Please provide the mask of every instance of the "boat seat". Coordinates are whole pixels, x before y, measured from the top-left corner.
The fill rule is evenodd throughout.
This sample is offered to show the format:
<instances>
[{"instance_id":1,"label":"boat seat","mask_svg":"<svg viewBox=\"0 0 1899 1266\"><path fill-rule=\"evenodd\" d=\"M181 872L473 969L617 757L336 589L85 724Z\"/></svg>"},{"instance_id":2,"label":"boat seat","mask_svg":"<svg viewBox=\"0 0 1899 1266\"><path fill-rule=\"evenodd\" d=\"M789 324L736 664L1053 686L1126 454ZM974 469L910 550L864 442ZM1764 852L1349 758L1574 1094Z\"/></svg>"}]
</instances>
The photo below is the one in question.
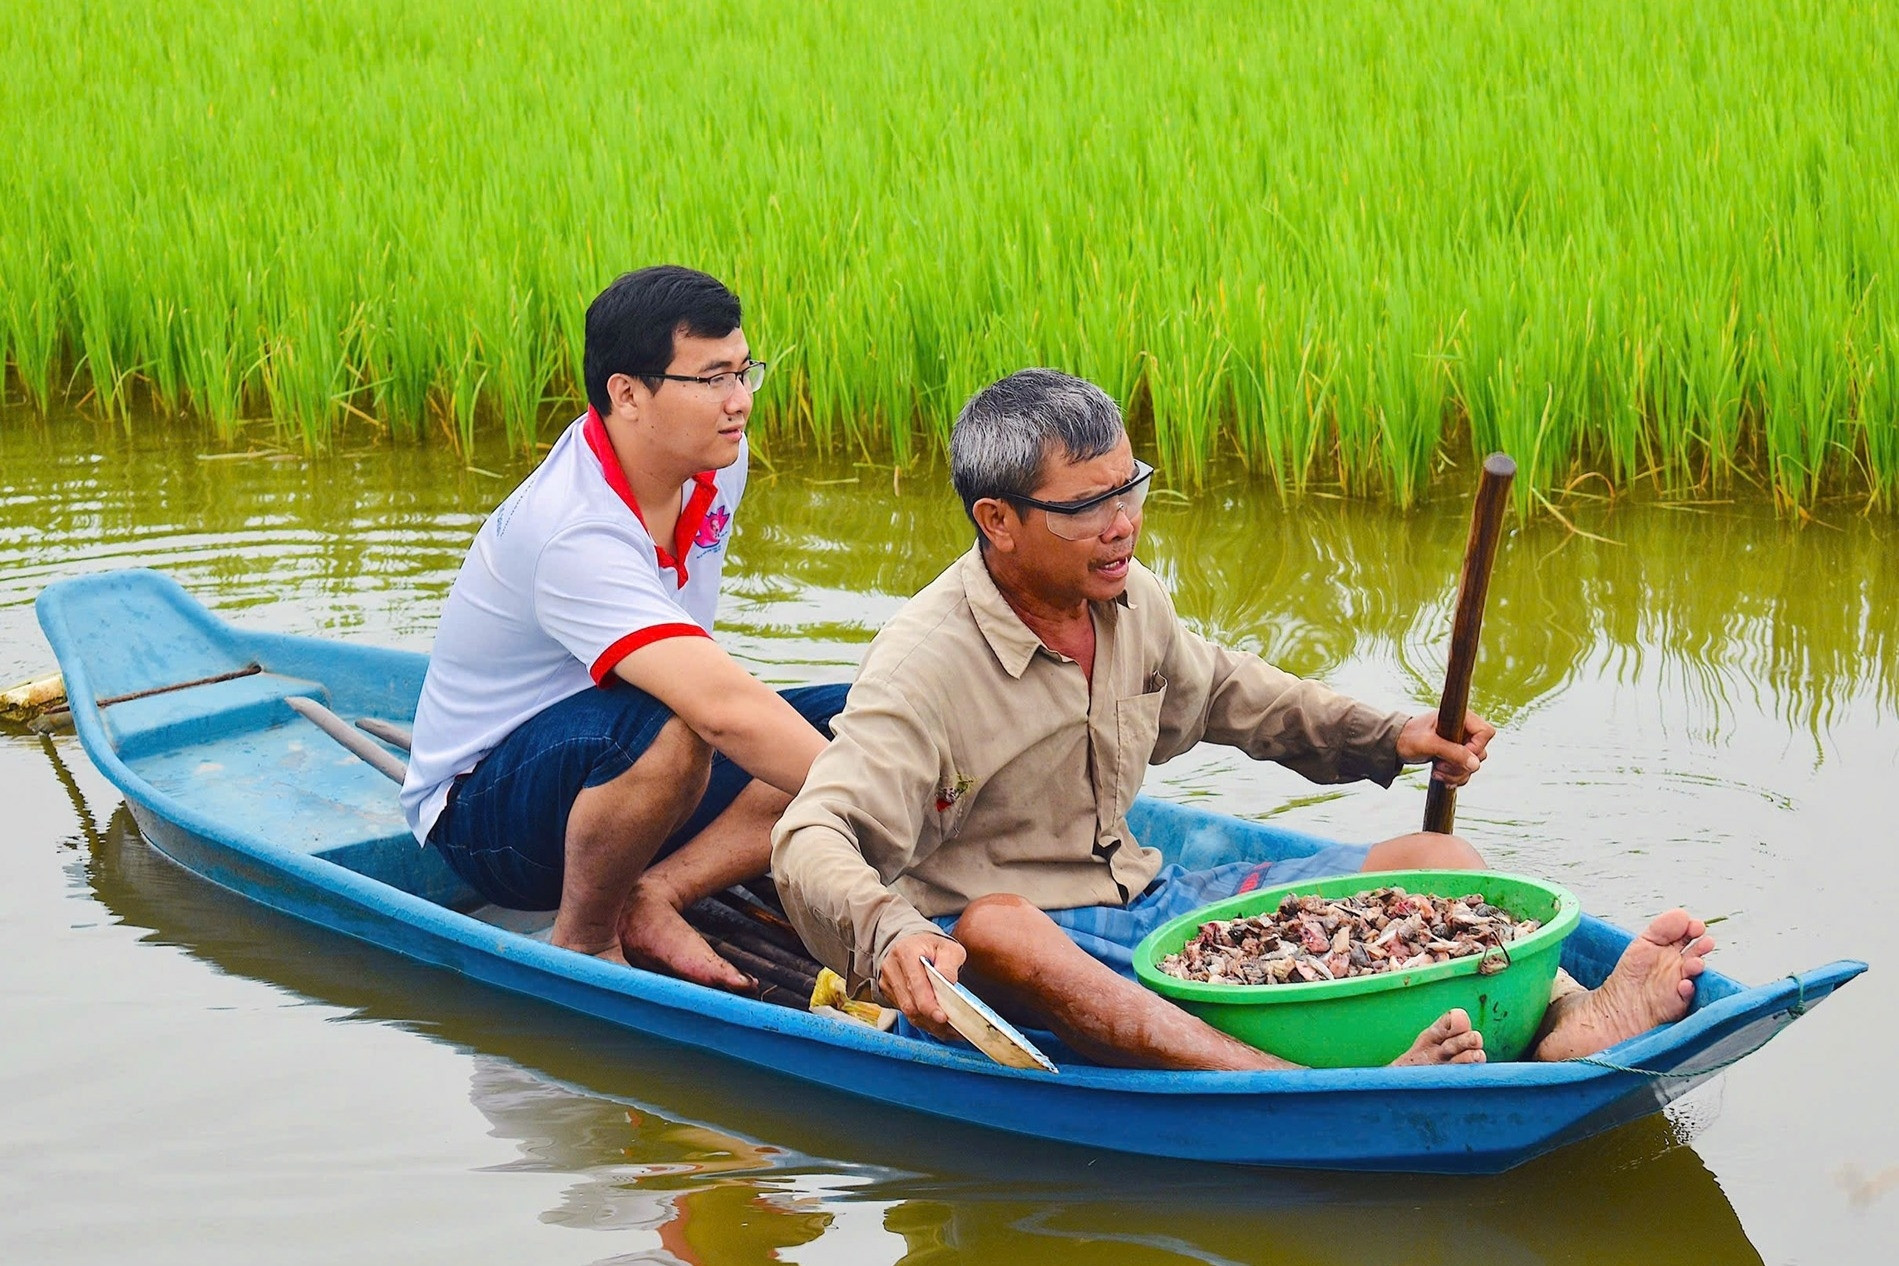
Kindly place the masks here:
<instances>
[{"instance_id":1,"label":"boat seat","mask_svg":"<svg viewBox=\"0 0 1899 1266\"><path fill-rule=\"evenodd\" d=\"M107 706L100 710L119 756L129 764L174 749L287 721L296 716L284 699L295 694L324 700L326 691L320 682L258 671L248 676L176 689Z\"/></svg>"},{"instance_id":2,"label":"boat seat","mask_svg":"<svg viewBox=\"0 0 1899 1266\"><path fill-rule=\"evenodd\" d=\"M299 694L328 704L329 692L317 681L270 673L260 673L112 705L104 710L118 757L158 789L209 818L231 822L277 846L338 859L352 868L426 895L454 895L461 891L444 867L424 873L403 870L411 856L423 852L407 829L394 783L292 709L285 699Z\"/></svg>"}]
</instances>

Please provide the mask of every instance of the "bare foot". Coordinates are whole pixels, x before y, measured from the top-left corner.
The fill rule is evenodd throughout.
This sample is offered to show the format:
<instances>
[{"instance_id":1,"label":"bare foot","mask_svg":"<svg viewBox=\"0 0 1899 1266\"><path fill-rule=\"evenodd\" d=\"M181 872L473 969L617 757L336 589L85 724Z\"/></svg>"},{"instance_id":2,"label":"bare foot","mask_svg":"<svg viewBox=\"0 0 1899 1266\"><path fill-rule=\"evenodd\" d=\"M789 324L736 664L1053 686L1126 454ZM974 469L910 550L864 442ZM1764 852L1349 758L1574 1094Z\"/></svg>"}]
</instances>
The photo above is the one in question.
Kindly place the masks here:
<instances>
[{"instance_id":1,"label":"bare foot","mask_svg":"<svg viewBox=\"0 0 1899 1266\"><path fill-rule=\"evenodd\" d=\"M668 899L645 884L636 885L620 923L621 943L629 962L711 987L742 993L754 992L757 983L719 956Z\"/></svg>"},{"instance_id":2,"label":"bare foot","mask_svg":"<svg viewBox=\"0 0 1899 1266\"><path fill-rule=\"evenodd\" d=\"M1680 908L1661 913L1626 949L1608 979L1596 990L1573 994L1553 1002L1544 1023L1545 1035L1533 1051L1536 1060L1555 1061L1592 1054L1664 1023L1675 1021L1687 1013L1694 991L1694 979L1705 969L1704 956L1715 948L1704 923Z\"/></svg>"},{"instance_id":3,"label":"bare foot","mask_svg":"<svg viewBox=\"0 0 1899 1266\"><path fill-rule=\"evenodd\" d=\"M1473 1029L1467 1011L1455 1007L1422 1032L1409 1050L1392 1062L1392 1066L1434 1066L1450 1064L1478 1064L1486 1062L1487 1057L1482 1048L1483 1035Z\"/></svg>"},{"instance_id":4,"label":"bare foot","mask_svg":"<svg viewBox=\"0 0 1899 1266\"><path fill-rule=\"evenodd\" d=\"M629 965L625 956L617 940L605 945L597 945L589 943L577 943L565 936L557 921L548 938L548 943L563 948L602 959L608 962L620 965Z\"/></svg>"}]
</instances>

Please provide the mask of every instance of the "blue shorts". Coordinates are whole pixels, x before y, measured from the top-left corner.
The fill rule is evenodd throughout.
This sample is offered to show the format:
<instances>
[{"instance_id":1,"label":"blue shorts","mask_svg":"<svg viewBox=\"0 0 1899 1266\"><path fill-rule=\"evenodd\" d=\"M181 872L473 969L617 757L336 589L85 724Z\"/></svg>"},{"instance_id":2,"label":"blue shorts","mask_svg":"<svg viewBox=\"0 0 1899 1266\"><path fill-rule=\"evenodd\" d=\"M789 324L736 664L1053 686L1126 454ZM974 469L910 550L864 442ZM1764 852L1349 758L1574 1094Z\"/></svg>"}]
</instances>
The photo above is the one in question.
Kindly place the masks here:
<instances>
[{"instance_id":1,"label":"blue shorts","mask_svg":"<svg viewBox=\"0 0 1899 1266\"><path fill-rule=\"evenodd\" d=\"M641 757L674 714L654 697L623 682L608 688L586 690L551 705L519 726L469 772L454 781L447 804L428 837L452 869L487 901L514 910L551 910L559 907L564 869L565 834L572 803L583 789L607 783L625 773ZM722 753L714 753L706 792L685 824L660 846L656 859L676 850L724 812L752 778ZM779 693L815 727L829 736L829 720L844 707L848 684L790 688Z\"/></svg>"},{"instance_id":2,"label":"blue shorts","mask_svg":"<svg viewBox=\"0 0 1899 1266\"><path fill-rule=\"evenodd\" d=\"M1050 918L1082 949L1129 979L1137 979L1132 965L1133 951L1148 934L1175 917L1238 894L1285 883L1356 873L1362 870L1370 845L1338 844L1311 855L1268 862L1241 861L1192 872L1176 864L1164 867L1146 889L1126 906L1090 906L1046 911ZM946 931L952 931L959 915L945 915L933 920Z\"/></svg>"}]
</instances>

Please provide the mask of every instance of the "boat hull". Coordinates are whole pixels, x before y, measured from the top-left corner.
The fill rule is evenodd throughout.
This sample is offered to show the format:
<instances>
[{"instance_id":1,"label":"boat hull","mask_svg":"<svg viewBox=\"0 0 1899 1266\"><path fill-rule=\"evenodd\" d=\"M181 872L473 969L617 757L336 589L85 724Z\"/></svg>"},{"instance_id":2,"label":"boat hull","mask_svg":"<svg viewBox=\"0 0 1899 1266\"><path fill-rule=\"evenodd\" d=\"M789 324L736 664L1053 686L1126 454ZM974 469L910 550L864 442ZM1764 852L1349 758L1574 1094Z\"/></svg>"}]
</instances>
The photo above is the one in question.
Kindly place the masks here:
<instances>
[{"instance_id":1,"label":"boat hull","mask_svg":"<svg viewBox=\"0 0 1899 1266\"><path fill-rule=\"evenodd\" d=\"M681 1048L681 1058L731 1059L905 1109L1042 1139L1161 1157L1297 1168L1489 1173L1653 1112L1759 1045L1865 967L1848 960L1753 990L1710 971L1701 978L1691 1015L1584 1061L1428 1069L1338 1069L1234 1074L1115 1070L1084 1064L1052 1042L1060 1073L1006 1069L972 1051L777 1007L568 952L471 916L469 895L437 859L401 833L393 786L353 758L342 759L281 700L285 693L320 693L338 710L393 719L411 715L425 659L408 653L238 631L222 623L155 572L123 572L62 583L42 596L39 615L66 674L79 734L89 756L123 793L147 841L184 868L269 908L496 987L552 1003ZM1187 865L1310 853L1326 840L1143 797L1131 818L1142 840ZM1564 949L1564 966L1586 983L1602 978L1629 934L1587 916ZM232 663L263 665L257 676L100 708L96 700L227 670ZM136 611L146 632L132 643L101 624Z\"/></svg>"}]
</instances>

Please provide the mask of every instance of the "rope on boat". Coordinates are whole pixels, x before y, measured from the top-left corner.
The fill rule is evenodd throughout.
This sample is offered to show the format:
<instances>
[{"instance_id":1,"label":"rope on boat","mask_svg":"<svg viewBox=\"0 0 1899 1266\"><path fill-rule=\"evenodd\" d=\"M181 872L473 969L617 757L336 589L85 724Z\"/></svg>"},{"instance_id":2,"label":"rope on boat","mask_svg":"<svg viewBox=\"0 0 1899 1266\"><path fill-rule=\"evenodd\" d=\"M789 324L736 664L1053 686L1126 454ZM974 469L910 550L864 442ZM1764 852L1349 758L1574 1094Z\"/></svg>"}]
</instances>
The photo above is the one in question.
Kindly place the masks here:
<instances>
[{"instance_id":1,"label":"rope on boat","mask_svg":"<svg viewBox=\"0 0 1899 1266\"><path fill-rule=\"evenodd\" d=\"M62 675L56 674L0 692L0 719L28 722L38 733L62 732L72 728L71 710ZM95 699L95 705L101 708L201 686L220 683L262 673L261 665L254 661L239 669L175 683Z\"/></svg>"},{"instance_id":2,"label":"rope on boat","mask_svg":"<svg viewBox=\"0 0 1899 1266\"><path fill-rule=\"evenodd\" d=\"M101 708L205 685L216 684L262 673L262 666L254 661L239 669L176 683L95 699L95 705Z\"/></svg>"},{"instance_id":3,"label":"rope on boat","mask_svg":"<svg viewBox=\"0 0 1899 1266\"><path fill-rule=\"evenodd\" d=\"M1567 1062L1581 1063L1613 1071L1661 1079L1696 1079L1705 1077L1733 1066L1752 1053L1752 1049L1694 1072L1681 1072L1651 1069L1620 1064L1594 1056L1577 1057ZM1796 999L1785 1011L1790 1017L1797 1018L1805 1014L1807 1006L1804 994L1804 984L1798 975L1790 974L1787 978L1795 983Z\"/></svg>"}]
</instances>

